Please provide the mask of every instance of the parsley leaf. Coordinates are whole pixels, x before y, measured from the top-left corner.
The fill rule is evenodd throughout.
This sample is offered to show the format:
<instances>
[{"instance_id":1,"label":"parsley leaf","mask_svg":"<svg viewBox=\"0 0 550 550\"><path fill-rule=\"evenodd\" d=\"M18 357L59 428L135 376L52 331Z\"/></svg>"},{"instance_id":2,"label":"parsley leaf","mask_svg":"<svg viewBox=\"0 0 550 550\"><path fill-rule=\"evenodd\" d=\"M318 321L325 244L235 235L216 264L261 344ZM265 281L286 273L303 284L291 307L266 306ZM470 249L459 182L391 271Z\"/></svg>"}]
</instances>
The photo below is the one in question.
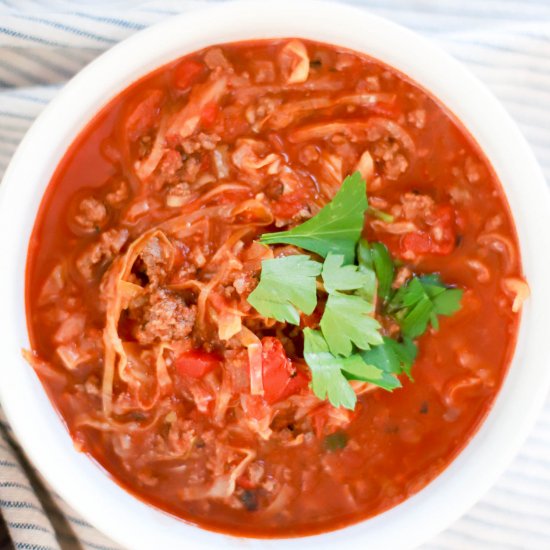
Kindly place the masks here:
<instances>
[{"instance_id":1,"label":"parsley leaf","mask_svg":"<svg viewBox=\"0 0 550 550\"><path fill-rule=\"evenodd\" d=\"M391 291L391 287L394 277L394 264L387 248L383 243L377 242L370 244L366 239L361 238L357 247L357 259L361 271L366 272L370 272L374 274L375 284L377 280L378 293L382 300L387 300ZM361 295L368 296L372 299L376 292L376 284L372 290L372 286L359 293Z\"/></svg>"},{"instance_id":2,"label":"parsley leaf","mask_svg":"<svg viewBox=\"0 0 550 550\"><path fill-rule=\"evenodd\" d=\"M304 331L304 357L312 373L312 389L316 396L323 400L327 398L334 407L342 407L354 410L357 398L344 373L360 373L364 371L379 372L378 370L365 364L360 355L355 354L345 358L336 356L329 351L328 345L321 332L307 328Z\"/></svg>"},{"instance_id":3,"label":"parsley leaf","mask_svg":"<svg viewBox=\"0 0 550 550\"><path fill-rule=\"evenodd\" d=\"M418 277L414 277L410 280L397 291L388 305L388 312L393 313L400 325L403 335L412 338L416 338L425 332L429 322L436 331L439 327L438 315L450 316L460 309L460 301L463 293L461 289L449 288L443 284L437 274Z\"/></svg>"},{"instance_id":4,"label":"parsley leaf","mask_svg":"<svg viewBox=\"0 0 550 550\"><path fill-rule=\"evenodd\" d=\"M343 255L346 263L353 263L355 258L355 247L363 229L365 212L367 208L366 185L360 174L357 172L345 179L340 189L333 199L319 211L317 215L298 226L286 231L264 234L260 237L260 242L267 244L285 243L298 246L302 248L316 253L323 257L327 256L329 252Z\"/></svg>"},{"instance_id":5,"label":"parsley leaf","mask_svg":"<svg viewBox=\"0 0 550 550\"><path fill-rule=\"evenodd\" d=\"M412 380L411 373L411 369L417 354L417 347L410 339L406 338L401 343L389 337L383 337L383 344L361 352L361 356L366 363L374 366L380 369L385 375L383 381L387 386L375 381L374 383L386 389L391 390L402 385L395 376L405 373Z\"/></svg>"},{"instance_id":6,"label":"parsley leaf","mask_svg":"<svg viewBox=\"0 0 550 550\"><path fill-rule=\"evenodd\" d=\"M322 270L322 276L325 288L328 293L332 293L338 290L342 291L359 289L366 285L370 282L370 276L360 271L357 265L342 265L344 261L344 256L331 253L329 253L325 260Z\"/></svg>"},{"instance_id":7,"label":"parsley leaf","mask_svg":"<svg viewBox=\"0 0 550 550\"><path fill-rule=\"evenodd\" d=\"M376 242L370 245L371 249L372 259L378 281L378 293L383 300L387 299L390 293L394 275L394 266L393 261L386 246L382 243Z\"/></svg>"},{"instance_id":8,"label":"parsley leaf","mask_svg":"<svg viewBox=\"0 0 550 550\"><path fill-rule=\"evenodd\" d=\"M341 406L353 410L356 402L356 396L348 381L353 380L365 381L379 386L390 391L402 385L393 373L386 372L378 366L364 361L362 354L355 353L347 357L336 356L330 352L326 340L320 332L307 328L304 331L304 357L312 373L312 388L315 394L321 399L328 398L331 404L336 407Z\"/></svg>"},{"instance_id":9,"label":"parsley leaf","mask_svg":"<svg viewBox=\"0 0 550 550\"><path fill-rule=\"evenodd\" d=\"M338 354L348 357L352 352L354 343L360 349L369 349L371 345L377 345L382 343L382 337L379 331L380 325L376 319L372 316L373 308L372 304L359 296L343 294L339 292L332 292L328 297L320 324L322 332L332 354Z\"/></svg>"},{"instance_id":10,"label":"parsley leaf","mask_svg":"<svg viewBox=\"0 0 550 550\"><path fill-rule=\"evenodd\" d=\"M330 353L328 345L320 332L307 328L304 331L304 357L311 371L312 377L312 389L315 395L321 399L328 399L333 406L337 407L341 406L353 410L357 400L356 395L342 372L342 368L346 365L363 363L360 356L355 355L350 358L337 357Z\"/></svg>"},{"instance_id":11,"label":"parsley leaf","mask_svg":"<svg viewBox=\"0 0 550 550\"><path fill-rule=\"evenodd\" d=\"M312 313L317 303L316 277L321 273L321 263L312 260L308 255L293 255L274 259L262 261L261 279L258 285L248 297L248 302L262 315L273 318L281 322L288 322L296 325L300 324L299 310L307 314Z\"/></svg>"},{"instance_id":12,"label":"parsley leaf","mask_svg":"<svg viewBox=\"0 0 550 550\"><path fill-rule=\"evenodd\" d=\"M357 260L359 271L365 275L365 283L361 288L357 289L356 294L362 297L370 302L374 302L377 288L377 282L371 251L367 239L361 238L357 246Z\"/></svg>"}]
</instances>

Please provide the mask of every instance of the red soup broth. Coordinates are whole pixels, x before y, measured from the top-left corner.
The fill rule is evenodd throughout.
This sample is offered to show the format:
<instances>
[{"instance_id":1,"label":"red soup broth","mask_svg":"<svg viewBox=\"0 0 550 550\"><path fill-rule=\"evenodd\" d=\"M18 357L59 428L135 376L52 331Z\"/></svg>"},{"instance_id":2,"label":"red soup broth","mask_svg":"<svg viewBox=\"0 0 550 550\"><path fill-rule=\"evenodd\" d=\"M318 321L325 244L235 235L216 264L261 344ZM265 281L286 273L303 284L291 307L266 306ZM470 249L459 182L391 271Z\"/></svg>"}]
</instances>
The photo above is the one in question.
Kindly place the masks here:
<instances>
[{"instance_id":1,"label":"red soup broth","mask_svg":"<svg viewBox=\"0 0 550 550\"><path fill-rule=\"evenodd\" d=\"M45 193L29 247L26 288L28 325L33 349L32 363L79 450L88 453L126 490L158 508L205 528L245 536L297 536L337 529L388 510L424 487L456 457L485 418L502 383L514 350L519 318L516 293L523 281L518 242L504 193L486 158L466 130L440 103L405 76L378 61L343 48L304 40L267 40L220 45L187 55L132 84L104 107L69 146ZM371 387L359 396L355 410L337 409L311 392L300 329L263 320L245 300L257 283L261 261L270 250L255 242L263 232L284 230L304 222L332 199L344 177L358 169L366 179L370 205L391 215L391 222L366 215L364 233L369 240L383 242L399 265L394 286L400 286L411 274L438 273L444 282L464 290L460 310L418 339L419 354L412 369L413 381L401 375L402 388L390 392ZM221 339L236 318L262 352L264 395L251 395L246 338ZM302 323L317 327L315 314ZM294 253L279 245L274 254Z\"/></svg>"}]
</instances>

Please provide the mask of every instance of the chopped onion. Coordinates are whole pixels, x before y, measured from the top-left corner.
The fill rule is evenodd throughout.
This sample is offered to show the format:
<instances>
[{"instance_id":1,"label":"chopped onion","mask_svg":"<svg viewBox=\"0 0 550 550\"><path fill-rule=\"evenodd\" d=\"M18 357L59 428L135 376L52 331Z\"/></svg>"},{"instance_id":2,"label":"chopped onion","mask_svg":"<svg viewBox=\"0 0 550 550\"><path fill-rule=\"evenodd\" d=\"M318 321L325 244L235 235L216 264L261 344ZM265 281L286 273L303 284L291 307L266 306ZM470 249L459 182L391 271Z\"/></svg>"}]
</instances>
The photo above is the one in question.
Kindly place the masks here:
<instances>
[{"instance_id":1,"label":"chopped onion","mask_svg":"<svg viewBox=\"0 0 550 550\"><path fill-rule=\"evenodd\" d=\"M227 499L234 493L236 485L236 481L244 472L249 464L256 456L255 452L249 449L234 449L234 450L245 453L245 456L239 464L232 468L231 473L223 475L218 475L212 484L208 485L194 486L188 486L183 489L181 493L182 499L186 501L200 500L205 498L222 499Z\"/></svg>"},{"instance_id":2,"label":"chopped onion","mask_svg":"<svg viewBox=\"0 0 550 550\"><path fill-rule=\"evenodd\" d=\"M52 270L43 285L39 297L39 305L44 305L55 300L63 289L65 285L65 278L63 264L57 264Z\"/></svg>"},{"instance_id":3,"label":"chopped onion","mask_svg":"<svg viewBox=\"0 0 550 550\"><path fill-rule=\"evenodd\" d=\"M231 212L232 216L237 216L240 214L246 214L246 221L251 224L264 226L265 225L271 225L274 220L274 216L269 206L264 202L254 199L250 199L236 205Z\"/></svg>"},{"instance_id":4,"label":"chopped onion","mask_svg":"<svg viewBox=\"0 0 550 550\"><path fill-rule=\"evenodd\" d=\"M530 290L528 284L524 281L518 278L513 277L503 279L502 283L505 290L506 291L514 296L512 307L512 311L516 313L520 311L525 301L530 295Z\"/></svg>"},{"instance_id":5,"label":"chopped onion","mask_svg":"<svg viewBox=\"0 0 550 550\"><path fill-rule=\"evenodd\" d=\"M227 146L219 146L212 151L212 155L218 178L219 179L226 179L229 175L229 171L227 153Z\"/></svg>"},{"instance_id":6,"label":"chopped onion","mask_svg":"<svg viewBox=\"0 0 550 550\"><path fill-rule=\"evenodd\" d=\"M82 313L72 313L64 320L58 328L54 336L54 340L58 343L65 343L80 336L84 330L86 322L86 316Z\"/></svg>"},{"instance_id":7,"label":"chopped onion","mask_svg":"<svg viewBox=\"0 0 550 550\"><path fill-rule=\"evenodd\" d=\"M500 253L504 261L505 272L510 273L517 264L517 257L514 244L512 243L510 239L499 233L492 232L490 233L486 233L477 238L477 243L488 248Z\"/></svg>"},{"instance_id":8,"label":"chopped onion","mask_svg":"<svg viewBox=\"0 0 550 550\"><path fill-rule=\"evenodd\" d=\"M204 84L195 86L188 102L185 106L175 117L171 124L167 133L169 136L178 135L182 138L186 138L193 134L200 121L201 114L205 106L211 103L217 104L227 90L228 78L225 74L220 76L219 72L215 71L211 74L211 78Z\"/></svg>"},{"instance_id":9,"label":"chopped onion","mask_svg":"<svg viewBox=\"0 0 550 550\"><path fill-rule=\"evenodd\" d=\"M288 508L287 507L294 495L294 491L290 485L286 484L282 486L282 487L275 498L268 507L263 510L263 514L277 514Z\"/></svg>"},{"instance_id":10,"label":"chopped onion","mask_svg":"<svg viewBox=\"0 0 550 550\"><path fill-rule=\"evenodd\" d=\"M368 183L370 182L374 175L374 162L372 157L369 151L365 150L361 156L355 168L355 171L359 171L364 180Z\"/></svg>"},{"instance_id":11,"label":"chopped onion","mask_svg":"<svg viewBox=\"0 0 550 550\"><path fill-rule=\"evenodd\" d=\"M283 68L289 67L290 71L287 80L287 84L301 83L307 81L309 74L309 57L304 43L299 40L291 40L283 47L280 53L280 62Z\"/></svg>"},{"instance_id":12,"label":"chopped onion","mask_svg":"<svg viewBox=\"0 0 550 550\"><path fill-rule=\"evenodd\" d=\"M147 199L140 199L140 200L133 202L126 211L124 217L125 221L132 223L136 221L137 219L150 210L150 206Z\"/></svg>"},{"instance_id":13,"label":"chopped onion","mask_svg":"<svg viewBox=\"0 0 550 550\"><path fill-rule=\"evenodd\" d=\"M243 327L240 334L241 343L247 348L249 363L250 387L251 395L263 395L264 391L263 384L262 355L262 346L258 337L251 331L247 327Z\"/></svg>"},{"instance_id":14,"label":"chopped onion","mask_svg":"<svg viewBox=\"0 0 550 550\"><path fill-rule=\"evenodd\" d=\"M91 358L91 354L82 350L81 346L76 345L74 342L69 344L59 346L56 350L57 353L64 365L69 370L75 370L80 365Z\"/></svg>"},{"instance_id":15,"label":"chopped onion","mask_svg":"<svg viewBox=\"0 0 550 550\"><path fill-rule=\"evenodd\" d=\"M221 340L228 340L237 334L240 333L242 328L241 315L232 312L226 311L222 311L218 316L218 335Z\"/></svg>"}]
</instances>

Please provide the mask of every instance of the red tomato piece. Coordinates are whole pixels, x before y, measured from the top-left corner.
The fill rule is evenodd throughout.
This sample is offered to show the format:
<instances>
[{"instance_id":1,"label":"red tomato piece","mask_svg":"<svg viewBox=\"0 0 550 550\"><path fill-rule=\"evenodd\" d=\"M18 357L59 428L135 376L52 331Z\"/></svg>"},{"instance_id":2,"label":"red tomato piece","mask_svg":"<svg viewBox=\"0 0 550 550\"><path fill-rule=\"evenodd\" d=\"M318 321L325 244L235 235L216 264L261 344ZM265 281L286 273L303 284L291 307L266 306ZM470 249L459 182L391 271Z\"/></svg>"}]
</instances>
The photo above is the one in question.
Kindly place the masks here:
<instances>
[{"instance_id":1,"label":"red tomato piece","mask_svg":"<svg viewBox=\"0 0 550 550\"><path fill-rule=\"evenodd\" d=\"M449 254L454 249L456 241L456 236L454 226L454 211L450 205L441 205L436 210L434 214L434 219L432 225L432 234L437 234L439 239L433 239L432 252L436 254L443 255Z\"/></svg>"},{"instance_id":2,"label":"red tomato piece","mask_svg":"<svg viewBox=\"0 0 550 550\"><path fill-rule=\"evenodd\" d=\"M174 82L176 86L181 89L185 89L189 87L204 70L204 65L198 61L188 60L181 63L175 70Z\"/></svg>"},{"instance_id":3,"label":"red tomato piece","mask_svg":"<svg viewBox=\"0 0 550 550\"><path fill-rule=\"evenodd\" d=\"M291 361L287 356L282 344L278 338L272 337L264 337L262 340L262 366L264 393L264 398L270 405L300 391L307 386L309 380L305 373L299 371L293 366Z\"/></svg>"},{"instance_id":4,"label":"red tomato piece","mask_svg":"<svg viewBox=\"0 0 550 550\"><path fill-rule=\"evenodd\" d=\"M221 360L217 355L201 350L192 350L181 354L175 361L175 367L178 373L183 376L189 376L195 378L200 378L214 370L221 365Z\"/></svg>"},{"instance_id":5,"label":"red tomato piece","mask_svg":"<svg viewBox=\"0 0 550 550\"><path fill-rule=\"evenodd\" d=\"M237 486L238 486L244 489L253 489L255 486L250 480L246 474L243 474L237 478L236 481Z\"/></svg>"},{"instance_id":6,"label":"red tomato piece","mask_svg":"<svg viewBox=\"0 0 550 550\"><path fill-rule=\"evenodd\" d=\"M401 250L402 254L406 254L407 252L411 252L416 255L426 254L430 252L432 244L430 235L422 231L418 231L405 234L401 240Z\"/></svg>"},{"instance_id":7,"label":"red tomato piece","mask_svg":"<svg viewBox=\"0 0 550 550\"><path fill-rule=\"evenodd\" d=\"M218 106L215 102L210 102L205 105L201 113L201 124L205 127L211 127L214 123L217 117L219 111Z\"/></svg>"},{"instance_id":8,"label":"red tomato piece","mask_svg":"<svg viewBox=\"0 0 550 550\"><path fill-rule=\"evenodd\" d=\"M456 238L454 226L455 222L454 217L454 211L450 205L442 205L437 207L433 213L426 220L430 232L418 231L405 234L400 241L400 253L406 257L410 253L417 255L431 254L438 255L445 255L450 253L454 249Z\"/></svg>"}]
</instances>

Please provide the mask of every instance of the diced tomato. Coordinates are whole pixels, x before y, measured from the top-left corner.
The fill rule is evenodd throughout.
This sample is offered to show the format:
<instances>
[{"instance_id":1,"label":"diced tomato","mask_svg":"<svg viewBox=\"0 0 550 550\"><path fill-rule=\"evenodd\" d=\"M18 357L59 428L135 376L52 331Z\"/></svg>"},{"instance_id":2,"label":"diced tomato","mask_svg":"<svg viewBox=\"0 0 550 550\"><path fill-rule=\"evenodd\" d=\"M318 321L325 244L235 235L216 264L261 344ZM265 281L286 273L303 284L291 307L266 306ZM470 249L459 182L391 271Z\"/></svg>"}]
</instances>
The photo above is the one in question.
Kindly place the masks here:
<instances>
[{"instance_id":1,"label":"diced tomato","mask_svg":"<svg viewBox=\"0 0 550 550\"><path fill-rule=\"evenodd\" d=\"M400 249L401 255L407 256L408 252L417 255L431 254L440 255L445 255L450 253L454 249L456 238L454 226L455 222L454 217L454 211L450 205L439 205L426 221L429 228L429 233L426 231L418 231L405 234L400 241Z\"/></svg>"},{"instance_id":2,"label":"diced tomato","mask_svg":"<svg viewBox=\"0 0 550 550\"><path fill-rule=\"evenodd\" d=\"M214 123L217 117L219 110L217 103L213 102L208 102L204 107L201 113L201 124L205 127L211 127Z\"/></svg>"},{"instance_id":3,"label":"diced tomato","mask_svg":"<svg viewBox=\"0 0 550 550\"><path fill-rule=\"evenodd\" d=\"M277 402L299 392L307 386L309 381L306 374L296 369L287 355L279 339L274 337L264 337L262 340L262 366L264 393L264 399L270 404Z\"/></svg>"},{"instance_id":4,"label":"diced tomato","mask_svg":"<svg viewBox=\"0 0 550 550\"><path fill-rule=\"evenodd\" d=\"M430 252L432 243L430 235L421 231L406 233L401 240L401 252L404 254L411 252L417 255L426 254Z\"/></svg>"},{"instance_id":5,"label":"diced tomato","mask_svg":"<svg viewBox=\"0 0 550 550\"><path fill-rule=\"evenodd\" d=\"M435 254L445 255L450 253L454 249L456 241L456 235L454 227L455 220L454 211L450 205L442 205L437 207L434 214L434 219L432 225L432 231L438 233L439 237L438 240L434 239L432 249Z\"/></svg>"},{"instance_id":6,"label":"diced tomato","mask_svg":"<svg viewBox=\"0 0 550 550\"><path fill-rule=\"evenodd\" d=\"M227 140L236 139L237 137L249 132L249 124L241 112L237 112L226 109L224 109L223 124L224 127L223 132Z\"/></svg>"},{"instance_id":7,"label":"diced tomato","mask_svg":"<svg viewBox=\"0 0 550 550\"><path fill-rule=\"evenodd\" d=\"M201 350L192 350L181 354L175 361L175 367L178 373L183 376L189 376L195 378L200 378L214 370L221 365L221 360L217 355Z\"/></svg>"},{"instance_id":8,"label":"diced tomato","mask_svg":"<svg viewBox=\"0 0 550 550\"><path fill-rule=\"evenodd\" d=\"M186 60L177 67L175 71L174 82L176 86L181 89L185 89L189 87L203 71L205 67L202 63L192 60Z\"/></svg>"},{"instance_id":9,"label":"diced tomato","mask_svg":"<svg viewBox=\"0 0 550 550\"><path fill-rule=\"evenodd\" d=\"M243 474L237 478L236 481L237 486L241 487L244 489L253 489L255 486L250 480L246 474Z\"/></svg>"}]
</instances>

